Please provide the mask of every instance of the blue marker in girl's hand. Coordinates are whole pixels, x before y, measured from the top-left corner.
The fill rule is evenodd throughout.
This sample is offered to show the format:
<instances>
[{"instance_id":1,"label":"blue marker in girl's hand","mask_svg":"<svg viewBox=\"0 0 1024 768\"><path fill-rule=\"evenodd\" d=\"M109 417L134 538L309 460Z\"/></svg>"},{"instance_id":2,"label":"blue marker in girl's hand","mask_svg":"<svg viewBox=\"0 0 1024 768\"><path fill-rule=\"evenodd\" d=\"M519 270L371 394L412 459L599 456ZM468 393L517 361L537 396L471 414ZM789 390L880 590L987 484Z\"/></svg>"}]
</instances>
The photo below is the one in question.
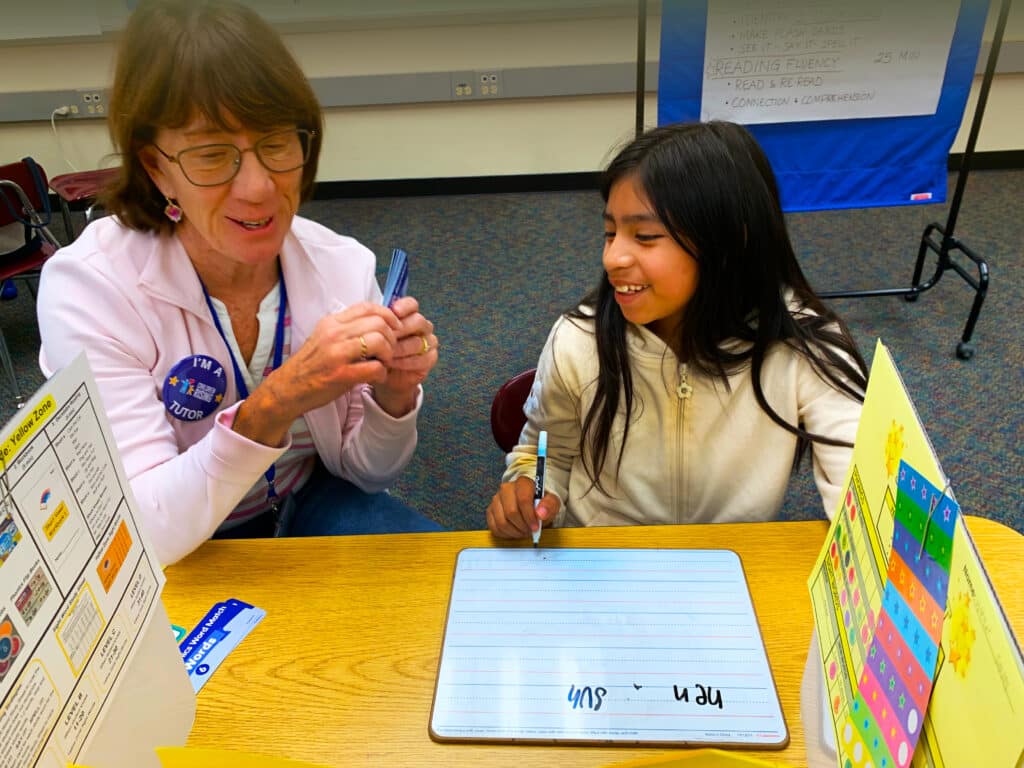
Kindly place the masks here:
<instances>
[{"instance_id":1,"label":"blue marker in girl's hand","mask_svg":"<svg viewBox=\"0 0 1024 768\"><path fill-rule=\"evenodd\" d=\"M546 454L547 450L547 431L541 430L539 434L537 453L537 464L535 482L534 507L536 509L544 495ZM538 547L543 523L538 517L538 526L532 533L533 548Z\"/></svg>"}]
</instances>

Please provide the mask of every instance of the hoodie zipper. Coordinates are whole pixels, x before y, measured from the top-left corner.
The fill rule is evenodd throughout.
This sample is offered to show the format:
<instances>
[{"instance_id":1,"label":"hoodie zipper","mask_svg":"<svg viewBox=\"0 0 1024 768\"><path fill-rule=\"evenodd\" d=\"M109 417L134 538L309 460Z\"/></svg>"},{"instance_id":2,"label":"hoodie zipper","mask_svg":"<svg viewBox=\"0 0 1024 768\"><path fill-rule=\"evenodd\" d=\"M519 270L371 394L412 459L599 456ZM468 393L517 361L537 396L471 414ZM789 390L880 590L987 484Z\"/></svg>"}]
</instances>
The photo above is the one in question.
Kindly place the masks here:
<instances>
[{"instance_id":1,"label":"hoodie zipper","mask_svg":"<svg viewBox=\"0 0 1024 768\"><path fill-rule=\"evenodd\" d=\"M678 459L675 475L676 479L675 495L676 499L676 518L679 523L685 522L686 515L685 502L685 470L684 459L685 440L684 436L685 428L685 414L687 402L692 398L693 388L688 379L687 363L680 363L678 371L678 383L675 391L679 404L677 412L676 437L676 444Z\"/></svg>"}]
</instances>

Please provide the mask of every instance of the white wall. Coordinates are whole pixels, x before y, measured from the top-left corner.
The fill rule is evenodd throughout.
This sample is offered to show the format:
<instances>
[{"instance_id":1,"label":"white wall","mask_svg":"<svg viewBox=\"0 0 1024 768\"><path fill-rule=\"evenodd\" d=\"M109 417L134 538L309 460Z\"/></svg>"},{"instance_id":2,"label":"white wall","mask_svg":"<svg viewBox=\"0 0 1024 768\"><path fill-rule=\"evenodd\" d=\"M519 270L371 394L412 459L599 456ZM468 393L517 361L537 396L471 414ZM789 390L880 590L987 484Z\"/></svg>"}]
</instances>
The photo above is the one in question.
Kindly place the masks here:
<instances>
[{"instance_id":1,"label":"white wall","mask_svg":"<svg viewBox=\"0 0 1024 768\"><path fill-rule=\"evenodd\" d=\"M326 140L320 171L320 180L365 180L592 171L602 166L613 147L631 135L635 118L633 96L601 96L379 106L328 110ZM446 26L365 28L349 31L289 33L284 37L310 77L626 62L635 60L636 41L635 18L621 17L506 23L450 24ZM102 87L110 82L114 41L86 43L0 44L0 93ZM82 169L113 163L103 121L78 119L58 122L56 138L48 122L0 124L0 157L5 161L32 154L52 176L75 167ZM993 85L978 146L979 151L1024 150L1024 74L999 75ZM1024 41L1024 14L1017 6L1009 22L1006 41ZM648 26L648 59L657 59L659 29L656 17ZM963 151L974 100L973 96L953 151ZM656 97L646 98L646 123L656 121Z\"/></svg>"}]
</instances>

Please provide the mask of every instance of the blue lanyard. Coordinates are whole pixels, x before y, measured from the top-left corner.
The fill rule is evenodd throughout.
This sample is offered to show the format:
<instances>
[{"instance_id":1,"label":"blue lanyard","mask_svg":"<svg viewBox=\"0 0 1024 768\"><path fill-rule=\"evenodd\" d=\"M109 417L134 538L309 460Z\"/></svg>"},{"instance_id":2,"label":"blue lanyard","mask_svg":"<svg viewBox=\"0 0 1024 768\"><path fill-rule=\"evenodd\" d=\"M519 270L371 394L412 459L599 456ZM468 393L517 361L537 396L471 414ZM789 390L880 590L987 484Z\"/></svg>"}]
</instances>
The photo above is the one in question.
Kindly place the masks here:
<instances>
[{"instance_id":1,"label":"blue lanyard","mask_svg":"<svg viewBox=\"0 0 1024 768\"><path fill-rule=\"evenodd\" d=\"M287 297L283 273L279 270L279 306L275 332L272 366L271 370L277 369L282 363L284 340L284 332ZM249 392L240 368L229 343L209 294L200 277L200 283L215 326L224 341L229 353L233 368L236 386L240 399L244 399L248 397ZM268 484L267 498L276 512L278 507L277 494L274 482L276 471L276 464L272 464L264 474Z\"/></svg>"}]
</instances>

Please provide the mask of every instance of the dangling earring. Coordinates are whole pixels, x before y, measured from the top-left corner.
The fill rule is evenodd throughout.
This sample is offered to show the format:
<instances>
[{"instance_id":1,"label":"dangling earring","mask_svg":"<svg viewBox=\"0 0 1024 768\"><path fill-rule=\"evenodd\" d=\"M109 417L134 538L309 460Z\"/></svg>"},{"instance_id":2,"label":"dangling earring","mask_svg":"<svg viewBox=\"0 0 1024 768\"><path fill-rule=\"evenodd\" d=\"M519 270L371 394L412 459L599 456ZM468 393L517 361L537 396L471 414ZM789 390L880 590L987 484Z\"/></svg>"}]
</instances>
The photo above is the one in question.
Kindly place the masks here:
<instances>
[{"instance_id":1,"label":"dangling earring","mask_svg":"<svg viewBox=\"0 0 1024 768\"><path fill-rule=\"evenodd\" d=\"M166 207L164 209L165 216L174 223L179 223L183 217L183 211L177 203L170 198L165 196L167 203Z\"/></svg>"}]
</instances>

